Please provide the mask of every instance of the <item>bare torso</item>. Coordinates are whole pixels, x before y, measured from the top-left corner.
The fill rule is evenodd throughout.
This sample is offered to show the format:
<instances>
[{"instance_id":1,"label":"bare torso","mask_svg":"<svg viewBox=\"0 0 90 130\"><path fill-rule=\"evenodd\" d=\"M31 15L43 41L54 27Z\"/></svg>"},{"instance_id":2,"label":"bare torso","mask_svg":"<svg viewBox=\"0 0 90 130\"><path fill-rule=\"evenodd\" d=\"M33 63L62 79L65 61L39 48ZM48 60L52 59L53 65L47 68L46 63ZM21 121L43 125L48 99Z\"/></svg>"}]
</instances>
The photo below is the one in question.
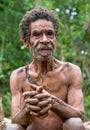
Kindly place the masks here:
<instances>
[{"instance_id":1,"label":"bare torso","mask_svg":"<svg viewBox=\"0 0 90 130\"><path fill-rule=\"evenodd\" d=\"M36 72L35 71L33 67L33 66L32 62L29 66L30 75L40 86L44 86L44 89L50 93L51 94L66 102L67 103L68 88L70 84L70 80L69 77L68 72L70 73L69 63L66 63L60 62L56 60L55 61L55 65L53 70L48 72L44 74L40 77L38 73ZM49 110L48 115L48 116L42 119L41 119L37 117L32 116L30 119L30 121L28 125L27 130L37 130L35 129L40 130L62 130L62 125L63 121L62 116L61 114L61 118L54 113L53 111ZM21 67L23 68L18 69L17 73L18 73L20 80L19 78L20 82L20 90L21 88L20 96L21 94L20 99L20 107L22 107L24 100L22 96L22 93L28 91L30 91L31 90L29 81L28 80L26 76L25 69L25 67ZM12 113L13 113L13 115L18 111L18 107L16 111L15 109Z\"/></svg>"}]
</instances>

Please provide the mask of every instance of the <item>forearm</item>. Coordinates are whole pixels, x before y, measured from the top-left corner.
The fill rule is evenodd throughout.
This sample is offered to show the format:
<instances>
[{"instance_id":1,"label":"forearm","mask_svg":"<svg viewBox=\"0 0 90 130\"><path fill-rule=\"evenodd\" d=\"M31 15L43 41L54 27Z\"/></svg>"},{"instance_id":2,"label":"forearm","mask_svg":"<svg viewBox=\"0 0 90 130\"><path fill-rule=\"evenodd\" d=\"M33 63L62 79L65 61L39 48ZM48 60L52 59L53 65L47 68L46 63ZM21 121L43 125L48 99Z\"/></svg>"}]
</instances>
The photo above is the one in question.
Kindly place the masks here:
<instances>
[{"instance_id":1,"label":"forearm","mask_svg":"<svg viewBox=\"0 0 90 130\"><path fill-rule=\"evenodd\" d=\"M80 109L73 107L69 105L60 99L54 96L52 96L52 103L53 103L52 107L52 111L58 115L59 116L65 119L67 119L73 117L78 117L82 119L83 121L84 119L84 112L80 111Z\"/></svg>"},{"instance_id":2,"label":"forearm","mask_svg":"<svg viewBox=\"0 0 90 130\"><path fill-rule=\"evenodd\" d=\"M23 126L27 126L30 120L31 116L30 117L30 113L27 109L26 111L25 104L22 109L17 113L13 116L12 114L12 123L14 123L19 124Z\"/></svg>"}]
</instances>

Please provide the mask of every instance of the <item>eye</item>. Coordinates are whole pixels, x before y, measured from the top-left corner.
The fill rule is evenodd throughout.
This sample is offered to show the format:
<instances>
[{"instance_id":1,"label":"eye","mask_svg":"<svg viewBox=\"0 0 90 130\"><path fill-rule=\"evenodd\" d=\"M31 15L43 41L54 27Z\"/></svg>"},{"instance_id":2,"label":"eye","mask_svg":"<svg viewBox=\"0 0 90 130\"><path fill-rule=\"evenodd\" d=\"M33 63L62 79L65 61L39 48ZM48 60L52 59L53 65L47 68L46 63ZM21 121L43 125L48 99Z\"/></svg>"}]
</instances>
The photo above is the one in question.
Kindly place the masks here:
<instances>
[{"instance_id":1,"label":"eye","mask_svg":"<svg viewBox=\"0 0 90 130\"><path fill-rule=\"evenodd\" d=\"M40 36L40 31L35 31L31 34L36 37L39 36Z\"/></svg>"},{"instance_id":2,"label":"eye","mask_svg":"<svg viewBox=\"0 0 90 130\"><path fill-rule=\"evenodd\" d=\"M53 36L54 34L53 30L47 30L47 35L49 36Z\"/></svg>"}]
</instances>

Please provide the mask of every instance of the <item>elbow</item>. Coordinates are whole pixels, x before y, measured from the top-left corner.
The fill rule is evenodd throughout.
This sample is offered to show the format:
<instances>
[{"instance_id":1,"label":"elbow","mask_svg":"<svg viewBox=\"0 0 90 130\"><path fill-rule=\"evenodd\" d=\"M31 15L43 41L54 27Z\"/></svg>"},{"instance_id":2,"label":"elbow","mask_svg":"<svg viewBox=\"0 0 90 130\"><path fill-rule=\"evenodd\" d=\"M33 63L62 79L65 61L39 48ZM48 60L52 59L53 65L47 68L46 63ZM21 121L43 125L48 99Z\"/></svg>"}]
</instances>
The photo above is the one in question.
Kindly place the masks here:
<instances>
[{"instance_id":1,"label":"elbow","mask_svg":"<svg viewBox=\"0 0 90 130\"><path fill-rule=\"evenodd\" d=\"M11 122L15 124L19 124L20 122L20 120L15 116L13 116L11 120Z\"/></svg>"},{"instance_id":2,"label":"elbow","mask_svg":"<svg viewBox=\"0 0 90 130\"><path fill-rule=\"evenodd\" d=\"M13 123L17 123L17 122L14 117L12 117L11 122Z\"/></svg>"},{"instance_id":3,"label":"elbow","mask_svg":"<svg viewBox=\"0 0 90 130\"><path fill-rule=\"evenodd\" d=\"M82 112L80 109L77 109L77 117L79 117L83 122L85 118L85 114L83 110Z\"/></svg>"},{"instance_id":4,"label":"elbow","mask_svg":"<svg viewBox=\"0 0 90 130\"><path fill-rule=\"evenodd\" d=\"M85 118L85 114L84 111L79 110L81 109L76 109L76 113L74 110L75 113L73 113L73 117L80 118L83 122Z\"/></svg>"},{"instance_id":5,"label":"elbow","mask_svg":"<svg viewBox=\"0 0 90 130\"><path fill-rule=\"evenodd\" d=\"M84 112L80 112L80 116L78 117L80 117L83 122L85 118L85 113Z\"/></svg>"}]
</instances>

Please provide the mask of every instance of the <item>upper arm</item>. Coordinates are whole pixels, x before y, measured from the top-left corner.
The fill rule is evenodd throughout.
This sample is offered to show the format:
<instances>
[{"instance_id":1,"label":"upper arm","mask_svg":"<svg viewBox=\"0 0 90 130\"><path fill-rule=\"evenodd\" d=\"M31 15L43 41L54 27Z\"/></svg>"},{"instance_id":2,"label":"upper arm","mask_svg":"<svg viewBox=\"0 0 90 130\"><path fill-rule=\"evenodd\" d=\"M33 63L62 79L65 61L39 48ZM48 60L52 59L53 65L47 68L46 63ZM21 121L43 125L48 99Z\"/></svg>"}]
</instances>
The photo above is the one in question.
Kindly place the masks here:
<instances>
[{"instance_id":1,"label":"upper arm","mask_svg":"<svg viewBox=\"0 0 90 130\"><path fill-rule=\"evenodd\" d=\"M10 80L10 86L12 97L12 103L11 107L12 111L12 116L14 116L18 111L19 113L20 108L21 100L22 91L21 93L21 81L20 77L17 72L18 71L14 71L11 75Z\"/></svg>"},{"instance_id":2,"label":"upper arm","mask_svg":"<svg viewBox=\"0 0 90 130\"><path fill-rule=\"evenodd\" d=\"M68 103L72 106L78 108L83 112L84 112L84 101L82 89L82 74L80 68L76 66L75 65L72 69L71 67L69 78L70 82L70 85L68 91Z\"/></svg>"}]
</instances>

